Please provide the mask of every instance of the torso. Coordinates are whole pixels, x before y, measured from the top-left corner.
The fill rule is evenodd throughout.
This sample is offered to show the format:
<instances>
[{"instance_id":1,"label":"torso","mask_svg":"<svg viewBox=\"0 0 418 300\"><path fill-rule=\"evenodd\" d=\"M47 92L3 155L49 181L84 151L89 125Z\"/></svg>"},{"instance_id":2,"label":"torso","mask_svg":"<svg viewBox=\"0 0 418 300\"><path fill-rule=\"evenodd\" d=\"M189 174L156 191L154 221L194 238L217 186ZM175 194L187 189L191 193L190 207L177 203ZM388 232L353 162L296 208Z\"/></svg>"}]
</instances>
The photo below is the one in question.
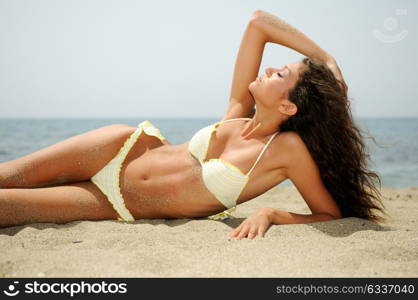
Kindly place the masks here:
<instances>
[{"instance_id":1,"label":"torso","mask_svg":"<svg viewBox=\"0 0 418 300\"><path fill-rule=\"evenodd\" d=\"M167 141L163 142L156 138L142 133L138 140L132 148L125 160L121 170L120 179L120 188L127 207L136 219L147 218L183 218L202 217L214 214L226 209L207 189L202 179L201 172L201 166L198 160L192 156L188 150L188 143L177 145L171 145ZM235 165L245 173L249 171L268 138L261 141L257 140L243 140L239 134L246 121L236 121L221 124L213 134L211 140L206 159L221 158ZM249 181L237 200L238 204L248 201L262 194L286 179L285 174L280 157L284 155L280 150L280 133L275 138L264 153L249 177Z\"/></svg>"}]
</instances>

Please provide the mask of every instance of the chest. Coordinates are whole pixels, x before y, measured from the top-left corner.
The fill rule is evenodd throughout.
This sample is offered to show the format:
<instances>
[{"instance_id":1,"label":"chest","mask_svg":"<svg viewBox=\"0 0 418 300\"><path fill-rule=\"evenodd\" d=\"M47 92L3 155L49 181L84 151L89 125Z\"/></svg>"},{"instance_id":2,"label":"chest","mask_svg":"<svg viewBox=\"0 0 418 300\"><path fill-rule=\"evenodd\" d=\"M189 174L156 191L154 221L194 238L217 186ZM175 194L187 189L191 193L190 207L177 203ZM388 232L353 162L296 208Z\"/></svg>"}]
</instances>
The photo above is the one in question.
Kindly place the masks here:
<instances>
[{"instance_id":1,"label":"chest","mask_svg":"<svg viewBox=\"0 0 418 300\"><path fill-rule=\"evenodd\" d=\"M203 129L192 138L190 148L191 152L202 165L203 171L203 175L207 177L207 181L215 181L213 188L216 190L215 185L230 184L237 183L238 187L234 187L237 191L241 190L236 203L244 202L265 192L286 179L284 170L277 163L277 155L271 143L275 137L274 135L269 138L259 139L245 139L241 137L241 126L228 126L223 126L219 128L209 126Z\"/></svg>"}]
</instances>

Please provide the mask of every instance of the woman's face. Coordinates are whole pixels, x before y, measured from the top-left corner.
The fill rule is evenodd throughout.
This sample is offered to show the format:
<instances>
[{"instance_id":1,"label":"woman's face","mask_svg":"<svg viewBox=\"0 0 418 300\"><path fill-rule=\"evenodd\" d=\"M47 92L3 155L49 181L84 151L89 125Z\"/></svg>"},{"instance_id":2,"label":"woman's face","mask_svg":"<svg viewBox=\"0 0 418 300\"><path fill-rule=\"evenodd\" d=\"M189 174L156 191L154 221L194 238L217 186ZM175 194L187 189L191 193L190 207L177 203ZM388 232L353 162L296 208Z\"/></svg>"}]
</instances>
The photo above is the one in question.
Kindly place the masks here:
<instances>
[{"instance_id":1,"label":"woman's face","mask_svg":"<svg viewBox=\"0 0 418 300\"><path fill-rule=\"evenodd\" d=\"M273 68L269 67L265 69L265 73L257 77L249 86L249 90L257 102L260 102L267 106L276 106L281 99L288 99L288 92L295 86L299 76L299 74L303 67L303 62L299 61L298 62L287 64L280 68Z\"/></svg>"}]
</instances>

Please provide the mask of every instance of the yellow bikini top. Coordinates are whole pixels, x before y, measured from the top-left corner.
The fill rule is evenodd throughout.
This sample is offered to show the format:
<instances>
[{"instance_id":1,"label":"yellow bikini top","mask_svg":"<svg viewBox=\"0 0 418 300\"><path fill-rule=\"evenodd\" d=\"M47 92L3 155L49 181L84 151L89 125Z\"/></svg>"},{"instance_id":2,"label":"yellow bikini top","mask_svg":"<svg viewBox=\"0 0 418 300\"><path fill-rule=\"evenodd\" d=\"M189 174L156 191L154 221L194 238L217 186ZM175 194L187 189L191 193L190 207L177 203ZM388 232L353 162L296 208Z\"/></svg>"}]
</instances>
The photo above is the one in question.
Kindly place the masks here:
<instances>
[{"instance_id":1,"label":"yellow bikini top","mask_svg":"<svg viewBox=\"0 0 418 300\"><path fill-rule=\"evenodd\" d=\"M208 161L204 161L206 157L212 134L221 123L236 120L249 120L252 118L236 118L217 122L201 129L197 132L195 134L190 141L188 147L189 152L196 158L198 159L202 167L202 177L205 185L210 192L227 208L231 208L236 206L236 201L249 180L249 176L266 149L278 132L274 133L264 147L252 167L246 175L237 167L227 161L220 159L209 159Z\"/></svg>"}]
</instances>

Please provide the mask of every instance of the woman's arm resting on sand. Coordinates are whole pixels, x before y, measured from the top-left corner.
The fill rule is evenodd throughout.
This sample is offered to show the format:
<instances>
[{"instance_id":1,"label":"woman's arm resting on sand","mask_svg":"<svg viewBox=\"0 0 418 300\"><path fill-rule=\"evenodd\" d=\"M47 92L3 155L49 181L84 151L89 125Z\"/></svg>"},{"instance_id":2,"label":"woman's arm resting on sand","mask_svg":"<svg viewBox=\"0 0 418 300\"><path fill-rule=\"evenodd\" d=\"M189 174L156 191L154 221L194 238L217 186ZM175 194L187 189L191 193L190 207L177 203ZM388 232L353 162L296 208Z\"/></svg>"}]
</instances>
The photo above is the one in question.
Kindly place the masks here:
<instances>
[{"instance_id":1,"label":"woman's arm resting on sand","mask_svg":"<svg viewBox=\"0 0 418 300\"><path fill-rule=\"evenodd\" d=\"M261 208L256 213L245 220L234 230L230 233L230 237L234 237L240 239L248 236L249 239L253 239L256 236L264 237L265 233L271 225L294 224L304 224L323 221L327 221L337 219L337 217L327 213L303 214L299 214L271 208Z\"/></svg>"},{"instance_id":2,"label":"woman's arm resting on sand","mask_svg":"<svg viewBox=\"0 0 418 300\"><path fill-rule=\"evenodd\" d=\"M312 214L300 214L269 208L260 209L257 213L247 219L243 222L232 232L232 236L247 237L251 238L257 235L263 236L265 232L271 224L303 224L342 218L342 214L339 207L334 199L325 186L321 178L319 170L309 151L301 138L295 133L283 133L282 140L280 146L284 152L289 153L284 168L286 172L286 177L292 181L299 193L304 199Z\"/></svg>"},{"instance_id":3,"label":"woman's arm resting on sand","mask_svg":"<svg viewBox=\"0 0 418 300\"><path fill-rule=\"evenodd\" d=\"M289 212L287 211L275 209L270 209L270 217L271 223L275 225L290 224L304 224L316 222L334 220L339 218L328 213L301 214Z\"/></svg>"}]
</instances>

